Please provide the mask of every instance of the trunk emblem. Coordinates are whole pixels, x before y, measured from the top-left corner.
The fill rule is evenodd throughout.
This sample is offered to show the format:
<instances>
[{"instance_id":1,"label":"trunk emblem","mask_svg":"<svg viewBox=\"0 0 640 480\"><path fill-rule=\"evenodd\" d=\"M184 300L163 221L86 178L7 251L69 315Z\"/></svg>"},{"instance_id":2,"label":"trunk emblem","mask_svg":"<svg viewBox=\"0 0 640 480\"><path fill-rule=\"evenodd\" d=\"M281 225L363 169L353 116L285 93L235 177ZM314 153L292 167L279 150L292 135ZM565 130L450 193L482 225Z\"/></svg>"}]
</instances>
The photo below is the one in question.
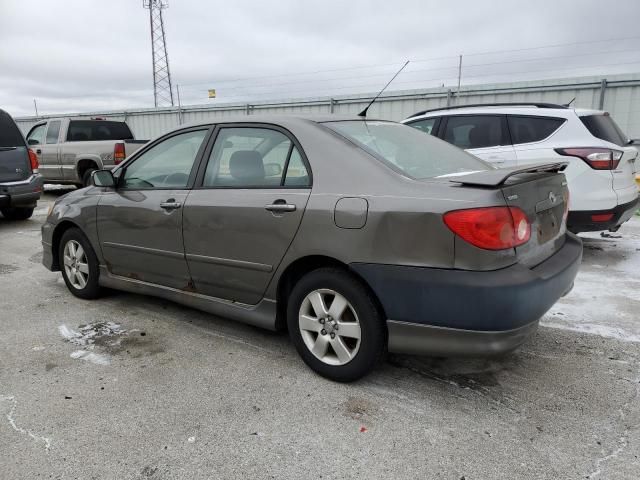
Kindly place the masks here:
<instances>
[{"instance_id":1,"label":"trunk emblem","mask_svg":"<svg viewBox=\"0 0 640 480\"><path fill-rule=\"evenodd\" d=\"M557 198L555 194L552 192L550 192L548 197L550 202L552 203L552 204L556 202Z\"/></svg>"},{"instance_id":2,"label":"trunk emblem","mask_svg":"<svg viewBox=\"0 0 640 480\"><path fill-rule=\"evenodd\" d=\"M24 171L20 168L16 168L15 171L18 174L22 174L23 172Z\"/></svg>"}]
</instances>

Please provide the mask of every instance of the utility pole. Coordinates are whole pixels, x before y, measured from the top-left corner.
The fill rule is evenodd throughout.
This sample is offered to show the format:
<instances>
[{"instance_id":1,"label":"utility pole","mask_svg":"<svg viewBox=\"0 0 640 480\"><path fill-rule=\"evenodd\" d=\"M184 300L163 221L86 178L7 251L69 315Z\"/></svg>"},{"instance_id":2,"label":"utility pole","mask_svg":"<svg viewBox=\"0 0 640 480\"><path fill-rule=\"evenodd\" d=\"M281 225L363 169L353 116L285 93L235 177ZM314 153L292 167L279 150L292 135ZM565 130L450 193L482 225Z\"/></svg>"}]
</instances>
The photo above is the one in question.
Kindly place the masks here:
<instances>
[{"instance_id":1,"label":"utility pole","mask_svg":"<svg viewBox=\"0 0 640 480\"><path fill-rule=\"evenodd\" d=\"M462 67L462 55L459 55L458 77L458 80L456 97L459 96L461 83Z\"/></svg>"},{"instance_id":2,"label":"utility pole","mask_svg":"<svg viewBox=\"0 0 640 480\"><path fill-rule=\"evenodd\" d=\"M166 42L162 10L169 7L166 0L143 0L143 7L149 10L149 15L151 39L154 93L154 103L155 107L164 106L174 106L174 101Z\"/></svg>"},{"instance_id":3,"label":"utility pole","mask_svg":"<svg viewBox=\"0 0 640 480\"><path fill-rule=\"evenodd\" d=\"M182 112L181 104L180 95L179 85L177 83L176 88L177 97L178 105L178 116L179 124L181 124L183 123Z\"/></svg>"},{"instance_id":4,"label":"utility pole","mask_svg":"<svg viewBox=\"0 0 640 480\"><path fill-rule=\"evenodd\" d=\"M38 112L36 100L35 98L33 101L34 102L35 116L38 117L39 115L38 116Z\"/></svg>"}]
</instances>

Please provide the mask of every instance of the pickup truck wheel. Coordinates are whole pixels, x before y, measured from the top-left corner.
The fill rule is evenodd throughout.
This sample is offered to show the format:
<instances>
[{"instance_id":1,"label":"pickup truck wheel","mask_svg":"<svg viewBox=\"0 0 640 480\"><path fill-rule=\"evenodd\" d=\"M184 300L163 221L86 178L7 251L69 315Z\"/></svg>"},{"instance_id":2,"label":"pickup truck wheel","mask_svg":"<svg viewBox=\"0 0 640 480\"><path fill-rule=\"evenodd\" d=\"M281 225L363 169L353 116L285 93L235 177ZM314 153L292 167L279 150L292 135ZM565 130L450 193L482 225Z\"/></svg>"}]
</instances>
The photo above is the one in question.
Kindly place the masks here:
<instances>
[{"instance_id":1,"label":"pickup truck wheel","mask_svg":"<svg viewBox=\"0 0 640 480\"><path fill-rule=\"evenodd\" d=\"M289 333L298 352L307 365L322 376L336 381L347 382L357 380L370 372L382 357L385 350L386 332L382 315L372 295L358 279L346 271L334 268L323 268L308 273L298 282L289 296L287 318Z\"/></svg>"},{"instance_id":2,"label":"pickup truck wheel","mask_svg":"<svg viewBox=\"0 0 640 480\"><path fill-rule=\"evenodd\" d=\"M86 187L91 185L91 176L93 172L97 170L97 168L93 167L89 167L84 173L82 178L83 180L83 184L82 182L83 187Z\"/></svg>"},{"instance_id":3,"label":"pickup truck wheel","mask_svg":"<svg viewBox=\"0 0 640 480\"><path fill-rule=\"evenodd\" d=\"M14 207L6 208L0 209L0 213L8 220L25 220L31 217L34 211L34 208Z\"/></svg>"},{"instance_id":4,"label":"pickup truck wheel","mask_svg":"<svg viewBox=\"0 0 640 480\"><path fill-rule=\"evenodd\" d=\"M59 260L61 267L63 278L67 287L74 296L85 299L94 299L98 297L101 289L98 282L99 272L99 267L97 257L91 245L85 235L78 228L71 228L65 231L60 241L59 248Z\"/></svg>"}]
</instances>

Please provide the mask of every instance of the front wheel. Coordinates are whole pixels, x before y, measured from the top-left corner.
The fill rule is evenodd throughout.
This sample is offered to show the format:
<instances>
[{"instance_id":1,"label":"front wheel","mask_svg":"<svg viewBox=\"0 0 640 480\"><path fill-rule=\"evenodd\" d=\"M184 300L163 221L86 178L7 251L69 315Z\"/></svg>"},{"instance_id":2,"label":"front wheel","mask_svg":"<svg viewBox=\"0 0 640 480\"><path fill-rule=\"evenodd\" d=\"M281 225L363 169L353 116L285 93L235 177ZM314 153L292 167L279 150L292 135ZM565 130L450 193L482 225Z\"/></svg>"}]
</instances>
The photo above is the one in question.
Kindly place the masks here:
<instances>
[{"instance_id":1,"label":"front wheel","mask_svg":"<svg viewBox=\"0 0 640 480\"><path fill-rule=\"evenodd\" d=\"M63 233L59 247L59 259L63 277L65 283L72 294L80 298L87 299L93 299L98 297L100 292L100 287L98 282L99 268L97 257L90 243L83 233L78 228L72 228Z\"/></svg>"},{"instance_id":2,"label":"front wheel","mask_svg":"<svg viewBox=\"0 0 640 480\"><path fill-rule=\"evenodd\" d=\"M25 220L29 218L33 215L34 208L17 207L12 207L10 208L6 208L0 209L0 213L7 219L12 220Z\"/></svg>"},{"instance_id":3,"label":"front wheel","mask_svg":"<svg viewBox=\"0 0 640 480\"><path fill-rule=\"evenodd\" d=\"M290 295L287 308L287 318L289 333L298 352L307 365L322 376L336 381L347 382L357 380L371 371L380 360L385 350L386 333L383 317L372 295L358 279L346 271L334 268L324 268L308 273L297 283Z\"/></svg>"}]
</instances>

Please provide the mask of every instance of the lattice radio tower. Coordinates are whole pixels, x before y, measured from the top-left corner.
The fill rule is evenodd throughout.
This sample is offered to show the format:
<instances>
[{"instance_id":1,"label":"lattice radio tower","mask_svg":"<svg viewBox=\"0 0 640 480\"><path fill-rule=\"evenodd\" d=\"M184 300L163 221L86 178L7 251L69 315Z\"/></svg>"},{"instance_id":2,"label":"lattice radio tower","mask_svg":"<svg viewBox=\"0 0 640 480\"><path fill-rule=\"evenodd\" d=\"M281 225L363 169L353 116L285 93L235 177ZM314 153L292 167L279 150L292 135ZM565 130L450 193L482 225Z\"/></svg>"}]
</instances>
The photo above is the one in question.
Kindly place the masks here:
<instances>
[{"instance_id":1,"label":"lattice radio tower","mask_svg":"<svg viewBox=\"0 0 640 480\"><path fill-rule=\"evenodd\" d=\"M167 0L143 0L143 7L149 9L152 52L153 75L154 91L154 99L155 107L162 106L173 106L174 102L167 50L162 10L169 7Z\"/></svg>"}]
</instances>

